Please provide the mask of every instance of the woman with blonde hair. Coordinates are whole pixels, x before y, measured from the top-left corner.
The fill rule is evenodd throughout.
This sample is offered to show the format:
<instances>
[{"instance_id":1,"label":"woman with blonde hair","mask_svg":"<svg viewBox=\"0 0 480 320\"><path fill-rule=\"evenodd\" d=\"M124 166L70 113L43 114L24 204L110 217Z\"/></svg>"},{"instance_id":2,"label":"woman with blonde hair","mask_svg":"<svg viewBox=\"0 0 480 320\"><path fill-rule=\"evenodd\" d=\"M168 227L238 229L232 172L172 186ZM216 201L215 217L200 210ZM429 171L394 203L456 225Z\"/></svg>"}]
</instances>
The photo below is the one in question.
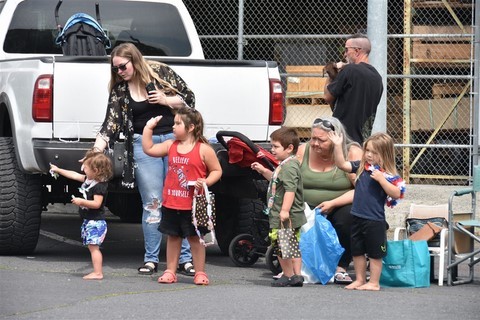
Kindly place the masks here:
<instances>
[{"instance_id":1,"label":"woman with blonde hair","mask_svg":"<svg viewBox=\"0 0 480 320\"><path fill-rule=\"evenodd\" d=\"M334 156L334 146L328 137L328 133L332 131L340 133L347 138L345 128L337 118L331 117L316 118L312 123L311 138L307 143L300 146L297 155L301 163L304 191L304 201L312 208L320 208L322 213L327 215L327 219L331 222L337 233L341 245L346 249L340 260L334 278L335 283L344 284L352 283L352 279L348 273L347 269L352 260L350 249L350 231L352 219L350 212L353 200L355 180L355 174L348 174L336 167ZM351 160L361 160L363 152L359 144L348 138L343 141L341 148L345 158Z\"/></svg>"},{"instance_id":2,"label":"woman with blonde hair","mask_svg":"<svg viewBox=\"0 0 480 320\"><path fill-rule=\"evenodd\" d=\"M109 85L110 94L105 119L98 134L93 150L100 152L113 149L114 142L118 140L121 132L125 137L125 158L122 177L122 186L132 189L136 183L142 199L143 209L142 225L145 249L144 264L137 269L140 274L151 274L157 271L162 234L158 230L163 187L168 161L167 157L159 158L150 157L142 151L142 139L143 129L148 120L154 117L161 116L161 120L153 131L153 142L159 143L173 138L173 127L175 110L185 106L194 108L195 102L194 94L181 77L166 64L146 60L136 46L130 43L122 43L113 49L111 53L111 77ZM193 276L194 272L188 241L184 240L182 246L182 253L180 257L180 272Z\"/></svg>"}]
</instances>

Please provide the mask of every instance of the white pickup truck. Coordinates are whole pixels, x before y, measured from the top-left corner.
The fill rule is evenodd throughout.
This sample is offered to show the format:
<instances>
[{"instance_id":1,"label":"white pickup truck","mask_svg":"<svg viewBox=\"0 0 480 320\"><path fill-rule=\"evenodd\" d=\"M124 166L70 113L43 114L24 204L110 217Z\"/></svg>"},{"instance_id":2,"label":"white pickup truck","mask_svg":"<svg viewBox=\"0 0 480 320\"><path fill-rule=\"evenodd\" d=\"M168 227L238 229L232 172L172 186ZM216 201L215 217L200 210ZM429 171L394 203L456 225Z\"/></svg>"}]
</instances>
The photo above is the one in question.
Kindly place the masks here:
<instances>
[{"instance_id":1,"label":"white pickup truck","mask_svg":"<svg viewBox=\"0 0 480 320\"><path fill-rule=\"evenodd\" d=\"M51 203L70 203L70 197L78 185L64 179L54 180L48 173L49 161L73 170L80 170L79 160L87 149L91 148L98 129L104 119L108 97L109 57L63 56L61 48L54 44L58 32L54 14L58 0L0 0L0 254L26 254L34 251L39 237L41 214ZM277 63L264 61L213 61L204 59L199 38L188 12L181 0L73 0L63 2L59 13L62 24L72 15L80 12L95 16L95 3L99 4L101 22L113 46L124 41L134 42L149 59L162 61L168 64L182 77L195 93L197 108L206 120L205 136L212 139L219 130L239 131L255 142L267 142L269 134L283 122L283 96ZM217 208L217 237L222 251L226 252L231 239L239 230L238 221L245 212L253 210L255 203L245 206L244 198L255 199L257 195L253 178L243 170L225 170L222 181L214 186ZM116 181L112 181L107 205L112 213L127 221L139 219L142 209L138 193L120 188ZM219 151L222 145L215 145Z\"/></svg>"}]
</instances>

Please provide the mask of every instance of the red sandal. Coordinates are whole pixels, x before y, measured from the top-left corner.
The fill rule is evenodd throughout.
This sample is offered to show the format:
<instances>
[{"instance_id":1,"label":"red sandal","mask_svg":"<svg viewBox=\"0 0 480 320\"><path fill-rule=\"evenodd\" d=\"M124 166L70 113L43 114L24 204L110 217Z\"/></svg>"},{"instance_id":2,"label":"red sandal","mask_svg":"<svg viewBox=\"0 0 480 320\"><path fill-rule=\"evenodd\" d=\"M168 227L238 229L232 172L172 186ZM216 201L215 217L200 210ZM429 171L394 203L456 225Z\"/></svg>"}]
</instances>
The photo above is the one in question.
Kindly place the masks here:
<instances>
[{"instance_id":1,"label":"red sandal","mask_svg":"<svg viewBox=\"0 0 480 320\"><path fill-rule=\"evenodd\" d=\"M196 272L194 278L194 284L199 285L207 285L209 284L209 280L206 273L204 272Z\"/></svg>"},{"instance_id":2,"label":"red sandal","mask_svg":"<svg viewBox=\"0 0 480 320\"><path fill-rule=\"evenodd\" d=\"M177 281L177 279L176 274L169 270L165 270L163 274L163 275L158 278L158 283L170 284L178 282Z\"/></svg>"}]
</instances>

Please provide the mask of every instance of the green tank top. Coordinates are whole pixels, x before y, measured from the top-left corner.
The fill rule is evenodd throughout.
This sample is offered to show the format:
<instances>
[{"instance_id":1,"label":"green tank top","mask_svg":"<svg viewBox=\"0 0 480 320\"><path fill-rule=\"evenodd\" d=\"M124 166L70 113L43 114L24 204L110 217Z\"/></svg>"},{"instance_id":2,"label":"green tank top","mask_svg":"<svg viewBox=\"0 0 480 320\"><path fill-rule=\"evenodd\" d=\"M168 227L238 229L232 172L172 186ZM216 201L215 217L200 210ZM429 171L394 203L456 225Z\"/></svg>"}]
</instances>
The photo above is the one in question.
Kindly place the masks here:
<instances>
[{"instance_id":1,"label":"green tank top","mask_svg":"<svg viewBox=\"0 0 480 320\"><path fill-rule=\"evenodd\" d=\"M310 207L314 207L323 202L337 198L353 188L350 180L345 172L335 167L334 169L327 172L316 172L311 170L309 166L309 158L310 146L307 142L303 159L301 166L301 171L304 189L304 200L308 203Z\"/></svg>"}]
</instances>

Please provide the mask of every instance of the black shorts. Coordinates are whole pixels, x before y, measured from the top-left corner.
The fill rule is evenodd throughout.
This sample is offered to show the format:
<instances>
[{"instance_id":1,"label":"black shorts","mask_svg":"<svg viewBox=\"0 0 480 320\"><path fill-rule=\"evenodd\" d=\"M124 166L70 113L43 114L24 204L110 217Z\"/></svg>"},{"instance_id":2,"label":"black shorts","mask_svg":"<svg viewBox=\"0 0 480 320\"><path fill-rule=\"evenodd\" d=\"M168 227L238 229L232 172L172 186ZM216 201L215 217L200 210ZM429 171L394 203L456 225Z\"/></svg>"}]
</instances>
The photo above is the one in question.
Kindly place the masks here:
<instances>
[{"instance_id":1,"label":"black shorts","mask_svg":"<svg viewBox=\"0 0 480 320\"><path fill-rule=\"evenodd\" d=\"M386 234L386 221L377 221L360 218L354 215L353 218L351 233L351 250L352 256L360 256L366 254L373 259L382 259L386 254L386 243L387 239Z\"/></svg>"},{"instance_id":2,"label":"black shorts","mask_svg":"<svg viewBox=\"0 0 480 320\"><path fill-rule=\"evenodd\" d=\"M178 236L184 238L190 236L196 236L197 234L194 227L192 223L192 214L191 210L179 210L162 207L162 217L158 229L161 233L172 236Z\"/></svg>"}]
</instances>

